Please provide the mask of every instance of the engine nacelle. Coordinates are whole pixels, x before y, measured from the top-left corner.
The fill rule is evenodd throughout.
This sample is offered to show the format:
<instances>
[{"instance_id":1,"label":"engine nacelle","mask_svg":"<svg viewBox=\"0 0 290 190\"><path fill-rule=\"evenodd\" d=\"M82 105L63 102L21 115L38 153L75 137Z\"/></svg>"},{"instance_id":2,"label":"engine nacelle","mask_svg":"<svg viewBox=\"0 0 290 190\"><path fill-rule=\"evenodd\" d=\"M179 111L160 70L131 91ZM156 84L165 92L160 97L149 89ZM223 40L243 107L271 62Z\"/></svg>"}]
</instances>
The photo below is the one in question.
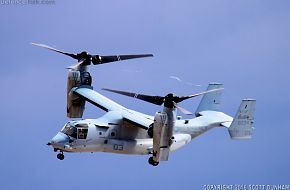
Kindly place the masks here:
<instances>
[{"instance_id":1,"label":"engine nacelle","mask_svg":"<svg viewBox=\"0 0 290 190\"><path fill-rule=\"evenodd\" d=\"M158 162L162 160L168 160L169 150L169 146L170 136L168 139L168 135L167 114L163 112L157 112L155 115L154 119L153 136L153 160L156 162Z\"/></svg>"},{"instance_id":2,"label":"engine nacelle","mask_svg":"<svg viewBox=\"0 0 290 190\"><path fill-rule=\"evenodd\" d=\"M78 87L82 85L84 85L91 86L92 82L92 79L89 72L82 72L78 71L70 70L68 74L67 85L67 117L72 118L81 118L83 114L85 107L85 100L75 95L71 92L71 89L74 87Z\"/></svg>"}]
</instances>

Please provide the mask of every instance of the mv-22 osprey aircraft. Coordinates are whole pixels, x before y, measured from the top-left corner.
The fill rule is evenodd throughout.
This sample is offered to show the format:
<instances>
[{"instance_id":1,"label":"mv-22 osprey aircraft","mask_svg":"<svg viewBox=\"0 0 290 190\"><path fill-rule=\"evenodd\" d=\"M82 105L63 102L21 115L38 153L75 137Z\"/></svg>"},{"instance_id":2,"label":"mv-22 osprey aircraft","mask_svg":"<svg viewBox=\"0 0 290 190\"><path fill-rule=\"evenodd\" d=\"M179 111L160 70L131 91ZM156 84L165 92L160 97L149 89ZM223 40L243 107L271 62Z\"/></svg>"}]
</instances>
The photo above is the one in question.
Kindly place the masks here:
<instances>
[{"instance_id":1,"label":"mv-22 osprey aircraft","mask_svg":"<svg viewBox=\"0 0 290 190\"><path fill-rule=\"evenodd\" d=\"M153 96L123 91L108 89L102 89L112 92L136 98L157 105L163 105L163 111L156 112L155 116L147 115L127 108L113 101L93 90L92 83L92 78L87 68L91 64L95 65L124 60L137 58L150 57L154 55L150 54L104 56L96 55L91 55L86 52L75 54L64 52L42 44L31 43L34 45L40 46L71 57L78 60L78 63L69 67L67 83L67 117L72 118L82 118L86 101L94 105L107 112L102 117L95 119L86 119L67 122L61 130L47 145L51 145L56 153L58 150L57 158L63 161L64 157L63 152L108 152L121 154L144 155L151 155L148 160L149 164L156 166L162 161L167 161L169 157L169 153L178 149L189 143L192 139L215 127L224 127L228 129L229 134L232 139L250 139L252 135L254 114L256 101L253 99L243 99L234 118L224 113L219 111L221 92L223 85L218 83L210 83L206 91L188 96L177 96L172 93L170 93L165 96ZM200 95L204 95L195 113L195 117L191 119L177 119L176 114L177 109L187 115L192 113L177 104L189 98L195 97Z\"/></svg>"}]
</instances>

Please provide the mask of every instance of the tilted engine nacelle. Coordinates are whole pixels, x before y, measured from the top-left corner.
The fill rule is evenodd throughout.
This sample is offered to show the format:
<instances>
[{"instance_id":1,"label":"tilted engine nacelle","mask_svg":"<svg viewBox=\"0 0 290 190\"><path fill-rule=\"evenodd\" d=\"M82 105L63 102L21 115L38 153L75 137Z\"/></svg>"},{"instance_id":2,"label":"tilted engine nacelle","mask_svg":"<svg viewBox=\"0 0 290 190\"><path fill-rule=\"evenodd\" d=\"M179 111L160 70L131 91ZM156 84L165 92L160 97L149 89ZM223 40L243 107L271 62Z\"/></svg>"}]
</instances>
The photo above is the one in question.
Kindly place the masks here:
<instances>
[{"instance_id":1,"label":"tilted engine nacelle","mask_svg":"<svg viewBox=\"0 0 290 190\"><path fill-rule=\"evenodd\" d=\"M78 71L70 70L68 74L67 85L67 117L72 118L81 118L83 114L85 107L85 100L75 95L71 90L74 87L78 87L83 85L90 86L91 86L92 82L92 79L89 72L83 71Z\"/></svg>"},{"instance_id":2,"label":"tilted engine nacelle","mask_svg":"<svg viewBox=\"0 0 290 190\"><path fill-rule=\"evenodd\" d=\"M154 119L153 136L153 160L156 162L158 162L162 160L168 160L169 150L169 146L170 136L168 139L168 118L166 113L162 112L157 112L155 115Z\"/></svg>"}]
</instances>

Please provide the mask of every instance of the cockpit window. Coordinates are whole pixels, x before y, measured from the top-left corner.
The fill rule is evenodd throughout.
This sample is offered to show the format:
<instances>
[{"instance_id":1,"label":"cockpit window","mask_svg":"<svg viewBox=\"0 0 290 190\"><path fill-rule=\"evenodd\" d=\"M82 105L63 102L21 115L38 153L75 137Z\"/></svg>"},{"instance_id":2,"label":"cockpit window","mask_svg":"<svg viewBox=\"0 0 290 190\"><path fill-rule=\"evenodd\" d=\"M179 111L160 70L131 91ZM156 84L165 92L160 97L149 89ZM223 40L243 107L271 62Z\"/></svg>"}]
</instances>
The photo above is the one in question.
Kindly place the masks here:
<instances>
[{"instance_id":1,"label":"cockpit window","mask_svg":"<svg viewBox=\"0 0 290 190\"><path fill-rule=\"evenodd\" d=\"M60 131L63 133L74 138L77 138L77 130L72 124L68 123L67 123L63 129Z\"/></svg>"}]
</instances>

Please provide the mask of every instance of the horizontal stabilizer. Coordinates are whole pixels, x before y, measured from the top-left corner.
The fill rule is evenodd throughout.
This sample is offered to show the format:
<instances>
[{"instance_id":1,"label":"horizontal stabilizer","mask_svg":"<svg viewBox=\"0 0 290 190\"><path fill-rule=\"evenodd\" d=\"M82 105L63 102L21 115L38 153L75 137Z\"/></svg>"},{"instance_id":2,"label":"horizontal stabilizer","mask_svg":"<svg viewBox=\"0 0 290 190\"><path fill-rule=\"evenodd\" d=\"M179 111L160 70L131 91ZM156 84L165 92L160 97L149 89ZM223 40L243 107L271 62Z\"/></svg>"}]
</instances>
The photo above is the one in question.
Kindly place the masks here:
<instances>
[{"instance_id":1,"label":"horizontal stabilizer","mask_svg":"<svg viewBox=\"0 0 290 190\"><path fill-rule=\"evenodd\" d=\"M229 133L232 139L250 139L252 136L253 127L254 119L254 115L256 103L256 100L252 99L244 99L240 105L239 109L236 114L229 128L228 127Z\"/></svg>"}]
</instances>

